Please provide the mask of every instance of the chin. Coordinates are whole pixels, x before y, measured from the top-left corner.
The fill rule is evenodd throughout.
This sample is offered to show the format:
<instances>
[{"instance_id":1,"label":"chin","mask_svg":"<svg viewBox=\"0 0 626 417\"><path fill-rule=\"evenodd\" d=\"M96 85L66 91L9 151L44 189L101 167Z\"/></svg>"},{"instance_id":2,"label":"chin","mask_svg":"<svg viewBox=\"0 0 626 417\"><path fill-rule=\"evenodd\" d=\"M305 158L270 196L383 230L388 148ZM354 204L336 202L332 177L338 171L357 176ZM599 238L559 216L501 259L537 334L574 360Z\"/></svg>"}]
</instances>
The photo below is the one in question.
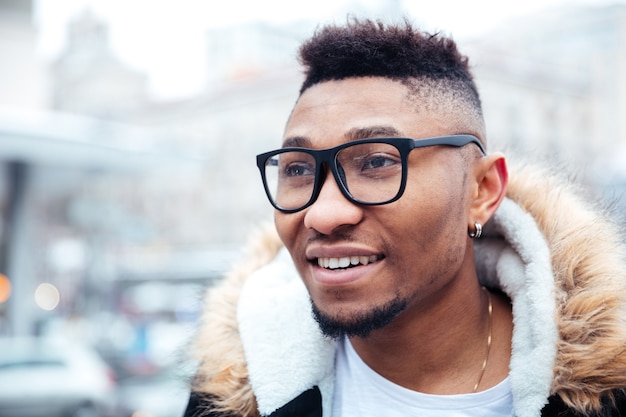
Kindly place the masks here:
<instances>
[{"instance_id":1,"label":"chin","mask_svg":"<svg viewBox=\"0 0 626 417\"><path fill-rule=\"evenodd\" d=\"M369 336L372 331L383 328L391 322L401 313L407 308L408 301L398 298L396 298L381 306L373 306L366 310L351 314L349 318L337 317L321 310L312 301L312 313L322 332L326 336L332 339L339 339L346 336L365 338Z\"/></svg>"}]
</instances>

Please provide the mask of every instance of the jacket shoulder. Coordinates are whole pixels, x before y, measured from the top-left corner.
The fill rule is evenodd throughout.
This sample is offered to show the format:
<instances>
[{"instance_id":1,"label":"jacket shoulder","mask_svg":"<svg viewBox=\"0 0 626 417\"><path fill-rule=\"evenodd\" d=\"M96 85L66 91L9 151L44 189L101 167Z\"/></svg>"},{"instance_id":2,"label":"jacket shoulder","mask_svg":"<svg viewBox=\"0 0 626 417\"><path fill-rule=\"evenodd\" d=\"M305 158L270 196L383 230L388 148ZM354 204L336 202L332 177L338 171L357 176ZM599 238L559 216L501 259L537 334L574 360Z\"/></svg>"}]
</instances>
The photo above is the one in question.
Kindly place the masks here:
<instances>
[{"instance_id":1,"label":"jacket shoulder","mask_svg":"<svg viewBox=\"0 0 626 417\"><path fill-rule=\"evenodd\" d=\"M626 388L614 390L605 394L602 398L602 408L595 412L583 413L568 406L559 395L552 395L548 400L548 404L542 409L541 417L617 417L626 416Z\"/></svg>"},{"instance_id":2,"label":"jacket shoulder","mask_svg":"<svg viewBox=\"0 0 626 417\"><path fill-rule=\"evenodd\" d=\"M582 411L602 409L603 394L626 387L626 277L626 247L624 243L623 229L598 197L591 194L575 181L551 169L523 162L511 164L511 173L507 196L533 217L549 248L555 281L556 319L560 337L552 389L552 393L564 398L567 403Z\"/></svg>"}]
</instances>

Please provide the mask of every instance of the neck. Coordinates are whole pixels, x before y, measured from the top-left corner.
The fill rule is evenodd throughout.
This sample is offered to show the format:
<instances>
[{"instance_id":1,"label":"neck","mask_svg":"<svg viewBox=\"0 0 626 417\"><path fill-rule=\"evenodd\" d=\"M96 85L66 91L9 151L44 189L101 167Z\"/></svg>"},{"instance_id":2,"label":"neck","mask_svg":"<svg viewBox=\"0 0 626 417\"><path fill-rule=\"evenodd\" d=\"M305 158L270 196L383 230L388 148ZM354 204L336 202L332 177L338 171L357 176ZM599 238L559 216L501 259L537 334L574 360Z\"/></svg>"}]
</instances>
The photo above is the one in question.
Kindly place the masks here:
<instances>
[{"instance_id":1,"label":"neck","mask_svg":"<svg viewBox=\"0 0 626 417\"><path fill-rule=\"evenodd\" d=\"M421 392L436 394L457 394L475 391L476 383L480 381L478 389L485 389L498 383L508 374L508 359L510 355L510 336L500 334L510 331L497 323L495 310L493 315L492 339L487 366L482 368L486 356L490 331L489 296L477 283L469 288L458 291L444 291L440 294L431 296L428 305L411 307L389 325L374 332L366 338L350 338L352 344L363 360L375 371L398 385ZM494 309L508 310L503 301L492 297ZM493 346L496 339L499 346ZM496 328L499 335L495 339ZM502 349L506 352L495 352Z\"/></svg>"}]
</instances>

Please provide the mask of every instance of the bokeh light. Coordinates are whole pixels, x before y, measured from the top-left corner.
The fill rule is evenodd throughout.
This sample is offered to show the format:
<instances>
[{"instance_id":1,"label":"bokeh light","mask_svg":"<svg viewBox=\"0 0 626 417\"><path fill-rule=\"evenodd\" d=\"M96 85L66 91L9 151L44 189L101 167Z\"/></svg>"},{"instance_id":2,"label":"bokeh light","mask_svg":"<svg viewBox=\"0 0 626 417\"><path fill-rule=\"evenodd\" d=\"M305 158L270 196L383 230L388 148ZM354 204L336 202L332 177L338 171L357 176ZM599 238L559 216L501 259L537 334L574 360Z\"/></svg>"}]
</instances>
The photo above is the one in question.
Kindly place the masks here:
<instances>
[{"instance_id":1,"label":"bokeh light","mask_svg":"<svg viewBox=\"0 0 626 417\"><path fill-rule=\"evenodd\" d=\"M42 309L47 311L51 311L55 309L58 305L60 301L60 293L58 289L53 284L47 283L41 283L35 291L35 301L38 307Z\"/></svg>"},{"instance_id":2,"label":"bokeh light","mask_svg":"<svg viewBox=\"0 0 626 417\"><path fill-rule=\"evenodd\" d=\"M10 280L4 274L0 274L0 304L5 302L10 298L12 289Z\"/></svg>"}]
</instances>

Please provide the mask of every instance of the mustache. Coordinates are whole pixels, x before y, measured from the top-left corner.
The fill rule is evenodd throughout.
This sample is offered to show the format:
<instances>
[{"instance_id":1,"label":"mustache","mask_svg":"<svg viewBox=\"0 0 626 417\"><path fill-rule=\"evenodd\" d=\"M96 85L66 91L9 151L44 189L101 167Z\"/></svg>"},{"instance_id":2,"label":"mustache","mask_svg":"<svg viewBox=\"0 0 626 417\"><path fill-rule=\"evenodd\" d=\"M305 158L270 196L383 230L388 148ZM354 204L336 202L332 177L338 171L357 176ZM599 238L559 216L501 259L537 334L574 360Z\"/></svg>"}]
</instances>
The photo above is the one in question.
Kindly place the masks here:
<instances>
[{"instance_id":1,"label":"mustache","mask_svg":"<svg viewBox=\"0 0 626 417\"><path fill-rule=\"evenodd\" d=\"M385 240L380 238L375 239L368 236L360 234L358 235L351 230L342 230L329 235L320 233L315 231L312 231L310 236L306 239L306 246L313 243L324 244L354 242L373 246L381 249L384 253L389 254L392 250L392 246Z\"/></svg>"},{"instance_id":2,"label":"mustache","mask_svg":"<svg viewBox=\"0 0 626 417\"><path fill-rule=\"evenodd\" d=\"M315 231L307 238L307 244L316 243L322 243L326 244L340 242L359 242L364 240L362 239L357 239L352 231L341 231L329 235L320 233Z\"/></svg>"}]
</instances>

